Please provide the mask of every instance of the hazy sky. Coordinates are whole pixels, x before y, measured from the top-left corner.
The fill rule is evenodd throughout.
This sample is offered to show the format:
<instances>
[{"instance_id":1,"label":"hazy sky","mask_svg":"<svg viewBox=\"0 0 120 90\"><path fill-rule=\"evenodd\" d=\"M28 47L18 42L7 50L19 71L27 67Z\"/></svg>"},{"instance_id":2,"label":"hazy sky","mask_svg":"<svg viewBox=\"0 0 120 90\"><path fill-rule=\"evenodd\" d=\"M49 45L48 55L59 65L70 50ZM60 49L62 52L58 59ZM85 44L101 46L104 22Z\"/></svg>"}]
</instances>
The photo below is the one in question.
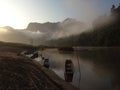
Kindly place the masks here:
<instances>
[{"instance_id":1,"label":"hazy sky","mask_svg":"<svg viewBox=\"0 0 120 90\"><path fill-rule=\"evenodd\" d=\"M113 4L118 5L119 0L0 0L0 26L5 26L7 25L11 26L15 28L26 28L29 22L41 22L41 23L49 21L52 22L62 21L67 18L69 17L71 18L75 18L81 21L86 22L90 22L94 19L101 14L109 14L110 9L112 5Z\"/></svg>"}]
</instances>

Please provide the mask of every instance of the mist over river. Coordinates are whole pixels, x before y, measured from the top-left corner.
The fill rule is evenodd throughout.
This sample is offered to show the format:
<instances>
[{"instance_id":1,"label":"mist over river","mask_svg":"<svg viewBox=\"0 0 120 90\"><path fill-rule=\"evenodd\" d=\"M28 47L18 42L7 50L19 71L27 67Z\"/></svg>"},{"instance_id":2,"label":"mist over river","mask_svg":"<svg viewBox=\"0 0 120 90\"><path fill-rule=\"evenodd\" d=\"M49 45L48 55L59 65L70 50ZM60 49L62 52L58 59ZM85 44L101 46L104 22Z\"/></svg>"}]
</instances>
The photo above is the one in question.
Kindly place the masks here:
<instances>
[{"instance_id":1,"label":"mist over river","mask_svg":"<svg viewBox=\"0 0 120 90\"><path fill-rule=\"evenodd\" d=\"M120 55L120 48L101 48L97 49L87 49L79 50L72 52L63 51L59 51L56 49L47 49L43 51L42 52L42 56L49 59L50 61L50 69L51 69L59 76L63 79L64 79L65 59L70 59L73 61L74 67L74 71L73 82L70 83L74 85L74 86L79 87L80 90L120 90ZM80 71L79 73L78 59L80 63ZM39 61L40 59L40 63L44 63L43 62L40 58L36 59Z\"/></svg>"}]
</instances>

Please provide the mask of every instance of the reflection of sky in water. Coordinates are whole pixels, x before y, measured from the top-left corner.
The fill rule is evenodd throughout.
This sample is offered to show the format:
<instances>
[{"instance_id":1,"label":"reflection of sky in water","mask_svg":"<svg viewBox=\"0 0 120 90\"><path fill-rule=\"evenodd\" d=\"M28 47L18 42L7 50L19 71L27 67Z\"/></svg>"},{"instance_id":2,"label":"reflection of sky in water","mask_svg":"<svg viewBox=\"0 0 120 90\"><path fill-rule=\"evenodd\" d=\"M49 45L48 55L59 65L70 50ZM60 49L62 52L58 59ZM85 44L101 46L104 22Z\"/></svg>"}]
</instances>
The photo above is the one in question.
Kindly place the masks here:
<instances>
[{"instance_id":1,"label":"reflection of sky in water","mask_svg":"<svg viewBox=\"0 0 120 90\"><path fill-rule=\"evenodd\" d=\"M113 89L112 84L113 83L111 83L114 76L112 74L112 72L111 72L100 65L99 64L95 64L93 61L87 60L84 59L79 56L79 57L72 53L60 53L56 50L46 50L48 51L44 51L43 54L44 57L49 59L50 61L50 69L51 69L63 79L64 79L64 68L65 60L67 59L71 59L73 61L74 67L74 73L75 71L73 78L73 82L71 83L77 87L78 87L79 83L80 74L79 71L78 66L78 62L77 58L79 58L80 62L81 75L80 88L82 90L119 90L117 86L116 85ZM38 62L39 60L42 61L39 57Z\"/></svg>"},{"instance_id":2,"label":"reflection of sky in water","mask_svg":"<svg viewBox=\"0 0 120 90\"><path fill-rule=\"evenodd\" d=\"M59 75L59 78L60 76L63 80L64 78L64 71L62 70L52 69L53 71Z\"/></svg>"}]
</instances>

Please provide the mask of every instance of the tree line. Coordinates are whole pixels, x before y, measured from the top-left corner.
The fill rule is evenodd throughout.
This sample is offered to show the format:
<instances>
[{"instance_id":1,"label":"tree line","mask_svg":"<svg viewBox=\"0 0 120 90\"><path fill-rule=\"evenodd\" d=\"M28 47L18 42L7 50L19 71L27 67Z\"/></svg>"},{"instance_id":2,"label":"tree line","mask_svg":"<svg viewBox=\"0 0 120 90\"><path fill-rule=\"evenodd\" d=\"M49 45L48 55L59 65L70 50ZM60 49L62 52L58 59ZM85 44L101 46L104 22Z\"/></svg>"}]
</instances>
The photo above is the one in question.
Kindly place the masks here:
<instances>
[{"instance_id":1,"label":"tree line","mask_svg":"<svg viewBox=\"0 0 120 90\"><path fill-rule=\"evenodd\" d=\"M111 14L107 16L108 15L104 15L99 17L93 22L93 26L94 26L92 30L87 31L77 35L73 35L68 37L61 38L54 40L52 40L48 41L48 44L52 46L66 46L70 47L75 46L105 46L106 47L117 46L115 47L120 46L120 6L117 7L117 8L113 5L111 9Z\"/></svg>"}]
</instances>

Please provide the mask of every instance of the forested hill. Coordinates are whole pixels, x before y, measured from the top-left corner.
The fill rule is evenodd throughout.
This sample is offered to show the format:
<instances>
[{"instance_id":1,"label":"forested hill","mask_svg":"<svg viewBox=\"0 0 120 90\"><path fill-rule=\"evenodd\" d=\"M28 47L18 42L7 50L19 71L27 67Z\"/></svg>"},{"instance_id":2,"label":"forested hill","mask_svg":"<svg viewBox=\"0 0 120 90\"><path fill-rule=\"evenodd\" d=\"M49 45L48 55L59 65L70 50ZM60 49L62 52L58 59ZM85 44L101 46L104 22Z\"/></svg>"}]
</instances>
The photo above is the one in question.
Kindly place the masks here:
<instances>
[{"instance_id":1,"label":"forested hill","mask_svg":"<svg viewBox=\"0 0 120 90\"><path fill-rule=\"evenodd\" d=\"M49 43L50 45L59 46L59 45L64 46L120 46L120 6L117 7L117 8L113 5L111 9L111 14L108 16L105 15L97 18L94 22L93 24L94 26L93 30L90 30L86 32L84 32L80 34L64 38L62 38L55 40L49 41Z\"/></svg>"}]
</instances>

